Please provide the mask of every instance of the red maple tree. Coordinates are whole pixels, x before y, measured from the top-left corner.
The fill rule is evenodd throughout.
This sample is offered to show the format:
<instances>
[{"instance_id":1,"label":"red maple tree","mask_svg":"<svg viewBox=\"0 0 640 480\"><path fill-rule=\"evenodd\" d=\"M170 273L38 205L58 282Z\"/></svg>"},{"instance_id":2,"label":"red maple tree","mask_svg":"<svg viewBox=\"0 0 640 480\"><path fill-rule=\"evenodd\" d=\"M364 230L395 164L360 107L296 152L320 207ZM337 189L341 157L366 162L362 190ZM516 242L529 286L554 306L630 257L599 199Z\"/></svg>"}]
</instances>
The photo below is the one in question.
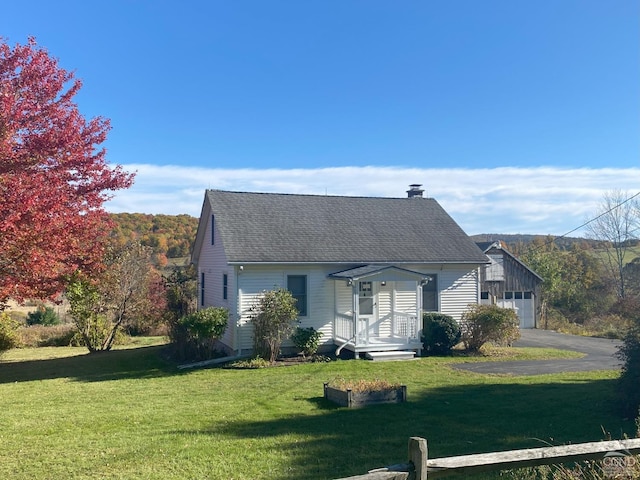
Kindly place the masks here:
<instances>
[{"instance_id":1,"label":"red maple tree","mask_svg":"<svg viewBox=\"0 0 640 480\"><path fill-rule=\"evenodd\" d=\"M110 125L107 119L99 117L86 121L73 99L81 87L81 81L64 68L31 38L23 45L10 46L0 37L0 303L9 299L50 298L62 291L66 277L79 270L89 273L100 267L103 254L103 241L112 227L103 206L115 190L131 187L134 177L119 166L112 168L106 162L104 148L97 149L105 141Z\"/></svg>"}]
</instances>

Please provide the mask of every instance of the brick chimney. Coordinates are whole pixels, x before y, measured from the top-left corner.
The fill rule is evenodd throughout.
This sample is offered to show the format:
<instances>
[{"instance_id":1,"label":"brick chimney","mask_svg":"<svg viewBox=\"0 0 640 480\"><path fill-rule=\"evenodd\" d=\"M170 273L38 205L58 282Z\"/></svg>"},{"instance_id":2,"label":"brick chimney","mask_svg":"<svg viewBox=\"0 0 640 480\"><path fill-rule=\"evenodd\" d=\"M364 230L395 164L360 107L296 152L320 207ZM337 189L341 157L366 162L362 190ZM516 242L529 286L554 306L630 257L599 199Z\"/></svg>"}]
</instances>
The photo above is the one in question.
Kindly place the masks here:
<instances>
[{"instance_id":1,"label":"brick chimney","mask_svg":"<svg viewBox=\"0 0 640 480\"><path fill-rule=\"evenodd\" d=\"M422 198L424 190L420 188L423 185L419 184L411 184L409 190L407 190L408 198Z\"/></svg>"}]
</instances>

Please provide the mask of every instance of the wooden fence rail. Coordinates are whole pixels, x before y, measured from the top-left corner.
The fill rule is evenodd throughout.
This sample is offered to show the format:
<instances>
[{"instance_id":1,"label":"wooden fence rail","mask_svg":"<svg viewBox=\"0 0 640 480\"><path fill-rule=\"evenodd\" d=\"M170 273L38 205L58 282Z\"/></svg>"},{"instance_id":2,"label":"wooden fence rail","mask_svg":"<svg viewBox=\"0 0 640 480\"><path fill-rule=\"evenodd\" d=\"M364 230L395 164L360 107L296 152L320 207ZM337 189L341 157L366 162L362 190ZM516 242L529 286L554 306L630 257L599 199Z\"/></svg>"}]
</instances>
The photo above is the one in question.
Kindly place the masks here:
<instances>
[{"instance_id":1,"label":"wooden fence rail","mask_svg":"<svg viewBox=\"0 0 640 480\"><path fill-rule=\"evenodd\" d=\"M412 436L409 440L409 462L373 470L366 474L345 478L338 480L425 480L463 474L467 475L480 472L516 469L541 465L559 464L576 461L609 459L610 465L620 468L632 467L636 459L630 455L640 454L640 438L632 439L596 442L508 451L429 459L426 439Z\"/></svg>"}]
</instances>

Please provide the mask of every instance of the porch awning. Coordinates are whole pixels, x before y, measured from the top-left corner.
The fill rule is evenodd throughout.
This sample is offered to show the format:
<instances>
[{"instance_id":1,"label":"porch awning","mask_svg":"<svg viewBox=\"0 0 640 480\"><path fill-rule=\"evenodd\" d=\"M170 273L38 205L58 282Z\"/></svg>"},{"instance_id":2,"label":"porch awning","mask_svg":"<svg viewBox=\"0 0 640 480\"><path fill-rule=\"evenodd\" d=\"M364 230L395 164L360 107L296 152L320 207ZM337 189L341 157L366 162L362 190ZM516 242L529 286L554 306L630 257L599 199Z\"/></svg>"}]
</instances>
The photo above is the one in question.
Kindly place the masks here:
<instances>
[{"instance_id":1,"label":"porch awning","mask_svg":"<svg viewBox=\"0 0 640 480\"><path fill-rule=\"evenodd\" d=\"M410 270L391 265L381 265L369 264L334 273L329 274L328 277L337 280L357 281L365 279L368 280L391 281L407 281L411 280L425 282L425 283L432 279L430 276L423 273Z\"/></svg>"}]
</instances>

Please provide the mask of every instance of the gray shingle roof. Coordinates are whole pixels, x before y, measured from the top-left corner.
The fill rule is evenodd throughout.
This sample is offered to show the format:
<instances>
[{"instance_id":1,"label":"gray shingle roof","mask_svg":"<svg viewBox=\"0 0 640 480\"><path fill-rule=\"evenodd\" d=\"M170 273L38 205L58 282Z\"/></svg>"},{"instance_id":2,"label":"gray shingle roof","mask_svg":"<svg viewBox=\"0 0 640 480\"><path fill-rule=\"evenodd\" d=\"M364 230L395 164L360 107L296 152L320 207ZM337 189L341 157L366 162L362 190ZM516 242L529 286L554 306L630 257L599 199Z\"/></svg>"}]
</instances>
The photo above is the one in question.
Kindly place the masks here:
<instances>
[{"instance_id":1,"label":"gray shingle roof","mask_svg":"<svg viewBox=\"0 0 640 480\"><path fill-rule=\"evenodd\" d=\"M310 263L487 263L487 258L482 252L435 200L428 198L380 198L233 192L208 189L205 200L209 204L229 262Z\"/></svg>"},{"instance_id":2,"label":"gray shingle roof","mask_svg":"<svg viewBox=\"0 0 640 480\"><path fill-rule=\"evenodd\" d=\"M397 267L390 265L383 265L369 264L367 265L361 266L333 273L327 276L335 279L358 280L378 275L389 271L410 277L425 279L428 277L423 273Z\"/></svg>"}]
</instances>

